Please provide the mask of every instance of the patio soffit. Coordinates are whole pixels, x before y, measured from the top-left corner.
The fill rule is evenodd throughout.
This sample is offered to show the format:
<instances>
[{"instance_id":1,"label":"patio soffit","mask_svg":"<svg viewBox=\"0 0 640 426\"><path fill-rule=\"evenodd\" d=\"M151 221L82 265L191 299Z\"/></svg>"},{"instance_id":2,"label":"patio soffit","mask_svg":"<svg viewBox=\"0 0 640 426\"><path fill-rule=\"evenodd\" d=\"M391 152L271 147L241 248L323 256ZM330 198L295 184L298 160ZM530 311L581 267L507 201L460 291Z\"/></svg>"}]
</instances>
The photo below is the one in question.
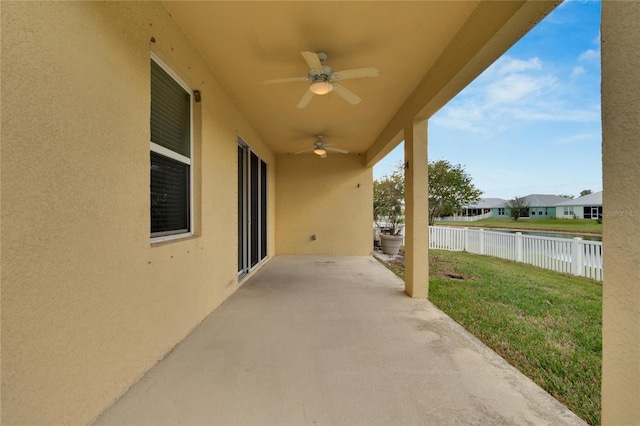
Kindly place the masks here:
<instances>
[{"instance_id":1,"label":"patio soffit","mask_svg":"<svg viewBox=\"0 0 640 426\"><path fill-rule=\"evenodd\" d=\"M418 115L427 119L555 7L556 2L508 1L416 1L408 2L374 1L310 1L270 2L218 1L204 2L178 1L164 3L169 12L194 44L266 143L277 153L290 153L309 148L319 133L325 135L325 142L366 156L369 164L394 147L389 144L403 127ZM328 56L326 63L336 71L373 66L380 71L379 77L345 80L343 85L363 99L358 105L351 105L334 93L314 97L305 109L295 107L308 88L309 82L294 82L264 85L264 80L307 75L308 67L301 55L301 51L326 52Z\"/></svg>"}]
</instances>

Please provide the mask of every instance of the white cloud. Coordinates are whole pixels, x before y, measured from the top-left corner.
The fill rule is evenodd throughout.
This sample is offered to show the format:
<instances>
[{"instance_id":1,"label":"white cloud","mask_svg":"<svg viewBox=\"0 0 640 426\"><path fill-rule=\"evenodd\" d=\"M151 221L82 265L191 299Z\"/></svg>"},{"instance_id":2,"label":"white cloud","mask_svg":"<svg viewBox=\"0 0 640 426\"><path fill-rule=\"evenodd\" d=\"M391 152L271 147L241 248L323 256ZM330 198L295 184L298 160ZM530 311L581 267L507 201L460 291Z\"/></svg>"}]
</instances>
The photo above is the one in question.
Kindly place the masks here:
<instances>
[{"instance_id":1,"label":"white cloud","mask_svg":"<svg viewBox=\"0 0 640 426\"><path fill-rule=\"evenodd\" d=\"M496 81L488 86L486 90L487 101L492 104L506 104L513 103L526 98L540 94L543 90L551 88L556 83L557 79L551 75L534 76L519 74L512 74L502 79Z\"/></svg>"},{"instance_id":2,"label":"white cloud","mask_svg":"<svg viewBox=\"0 0 640 426\"><path fill-rule=\"evenodd\" d=\"M531 70L542 70L542 61L538 57L534 57L527 60L523 60L512 58L508 56L503 56L494 64L496 72L500 75L515 73Z\"/></svg>"},{"instance_id":3,"label":"white cloud","mask_svg":"<svg viewBox=\"0 0 640 426\"><path fill-rule=\"evenodd\" d=\"M484 120L484 110L473 102L467 102L459 106L453 106L447 107L446 114L439 114L432 118L433 122L451 128L468 131L474 133L486 133L486 128L481 124Z\"/></svg>"},{"instance_id":4,"label":"white cloud","mask_svg":"<svg viewBox=\"0 0 640 426\"><path fill-rule=\"evenodd\" d=\"M600 51L595 49L588 49L579 56L578 60L581 61L599 61L600 59Z\"/></svg>"},{"instance_id":5,"label":"white cloud","mask_svg":"<svg viewBox=\"0 0 640 426\"><path fill-rule=\"evenodd\" d=\"M479 133L488 134L488 129L480 125L476 125L471 121L466 119L456 118L449 117L448 115L443 117L439 116L432 118L432 123L440 125L450 128L467 131L473 133Z\"/></svg>"},{"instance_id":6,"label":"white cloud","mask_svg":"<svg viewBox=\"0 0 640 426\"><path fill-rule=\"evenodd\" d=\"M571 78L574 78L579 76L585 73L585 71L584 67L580 66L575 66L572 71L571 76Z\"/></svg>"},{"instance_id":7,"label":"white cloud","mask_svg":"<svg viewBox=\"0 0 640 426\"><path fill-rule=\"evenodd\" d=\"M594 133L585 133L581 134L577 134L562 138L555 140L554 143L562 145L578 143L585 141L592 141L601 139L601 135Z\"/></svg>"},{"instance_id":8,"label":"white cloud","mask_svg":"<svg viewBox=\"0 0 640 426\"><path fill-rule=\"evenodd\" d=\"M598 102L576 97L576 89L566 74L563 80L551 70L547 70L538 56L523 60L505 56L496 62L480 77L432 118L434 123L453 129L488 135L497 132L502 132L524 123L541 122L558 122L591 123L600 121L600 108ZM586 72L582 66L576 65L570 76L575 77ZM600 53L589 48L582 56L587 60Z\"/></svg>"},{"instance_id":9,"label":"white cloud","mask_svg":"<svg viewBox=\"0 0 640 426\"><path fill-rule=\"evenodd\" d=\"M512 109L512 114L514 118L524 121L538 121L561 122L576 122L580 123L595 122L599 121L601 117L599 106L581 109L568 106L558 101L552 102L540 102L534 105Z\"/></svg>"}]
</instances>

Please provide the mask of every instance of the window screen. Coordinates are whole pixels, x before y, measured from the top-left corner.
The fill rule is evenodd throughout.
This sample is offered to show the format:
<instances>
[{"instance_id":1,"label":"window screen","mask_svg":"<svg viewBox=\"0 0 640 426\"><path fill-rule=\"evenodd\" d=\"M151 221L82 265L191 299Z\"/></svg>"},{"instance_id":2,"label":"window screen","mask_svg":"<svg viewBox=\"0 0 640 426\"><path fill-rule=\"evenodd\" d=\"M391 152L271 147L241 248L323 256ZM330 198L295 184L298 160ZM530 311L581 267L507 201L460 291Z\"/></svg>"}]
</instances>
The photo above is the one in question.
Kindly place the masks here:
<instances>
[{"instance_id":1,"label":"window screen","mask_svg":"<svg viewBox=\"0 0 640 426\"><path fill-rule=\"evenodd\" d=\"M186 157L190 157L190 94L156 63L151 60L151 141Z\"/></svg>"},{"instance_id":2,"label":"window screen","mask_svg":"<svg viewBox=\"0 0 640 426\"><path fill-rule=\"evenodd\" d=\"M186 232L190 229L189 224L189 166L177 161L152 152L151 158L151 236L158 236Z\"/></svg>"},{"instance_id":3,"label":"window screen","mask_svg":"<svg viewBox=\"0 0 640 426\"><path fill-rule=\"evenodd\" d=\"M191 162L191 94L152 58L151 63L151 104L150 125L151 141L150 168L151 238L187 233L191 230L190 217L191 189L190 184Z\"/></svg>"}]
</instances>

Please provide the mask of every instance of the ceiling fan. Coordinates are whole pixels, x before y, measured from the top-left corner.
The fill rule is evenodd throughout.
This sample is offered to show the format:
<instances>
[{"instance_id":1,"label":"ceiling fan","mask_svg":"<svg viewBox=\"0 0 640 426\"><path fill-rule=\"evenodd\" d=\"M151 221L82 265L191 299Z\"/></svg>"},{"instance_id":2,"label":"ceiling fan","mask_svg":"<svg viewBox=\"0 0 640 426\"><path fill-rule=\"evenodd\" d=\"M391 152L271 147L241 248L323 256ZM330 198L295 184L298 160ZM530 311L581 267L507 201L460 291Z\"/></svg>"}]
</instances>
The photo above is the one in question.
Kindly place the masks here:
<instances>
[{"instance_id":1,"label":"ceiling fan","mask_svg":"<svg viewBox=\"0 0 640 426\"><path fill-rule=\"evenodd\" d=\"M268 84L290 82L305 82L312 81L308 89L297 104L297 108L305 108L310 102L314 94L321 95L326 94L333 91L351 104L355 105L361 102L361 98L357 95L336 81L359 78L372 77L377 77L379 73L378 69L372 67L352 69L334 72L332 68L324 64L328 56L325 52L320 52L316 53L308 51L300 52L309 67L308 76L276 79L263 81L263 84Z\"/></svg>"},{"instance_id":2,"label":"ceiling fan","mask_svg":"<svg viewBox=\"0 0 640 426\"><path fill-rule=\"evenodd\" d=\"M312 148L300 151L294 154L299 154L312 151L321 158L327 158L327 152L335 152L344 154L348 154L350 151L346 150L330 146L331 145L325 145L323 141L323 135L319 134L317 137L318 139L314 144Z\"/></svg>"}]
</instances>

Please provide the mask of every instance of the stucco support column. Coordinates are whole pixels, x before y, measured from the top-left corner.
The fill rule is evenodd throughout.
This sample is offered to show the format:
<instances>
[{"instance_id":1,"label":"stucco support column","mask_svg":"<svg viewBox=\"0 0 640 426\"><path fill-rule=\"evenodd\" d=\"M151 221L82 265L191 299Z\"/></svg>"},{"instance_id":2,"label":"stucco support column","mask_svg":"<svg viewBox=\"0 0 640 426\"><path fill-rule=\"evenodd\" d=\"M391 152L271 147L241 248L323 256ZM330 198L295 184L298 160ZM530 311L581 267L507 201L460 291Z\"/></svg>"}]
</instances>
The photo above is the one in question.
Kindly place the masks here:
<instances>
[{"instance_id":1,"label":"stucco support column","mask_svg":"<svg viewBox=\"0 0 640 426\"><path fill-rule=\"evenodd\" d=\"M603 307L602 421L602 425L640 425L640 193L640 2L632 1L602 2L601 36L602 40L602 97L603 165L603 248L604 262Z\"/></svg>"},{"instance_id":2,"label":"stucco support column","mask_svg":"<svg viewBox=\"0 0 640 426\"><path fill-rule=\"evenodd\" d=\"M428 249L428 184L427 161L427 119L414 121L404 129L405 184L405 290L408 295L414 298L427 298L429 282Z\"/></svg>"}]
</instances>

